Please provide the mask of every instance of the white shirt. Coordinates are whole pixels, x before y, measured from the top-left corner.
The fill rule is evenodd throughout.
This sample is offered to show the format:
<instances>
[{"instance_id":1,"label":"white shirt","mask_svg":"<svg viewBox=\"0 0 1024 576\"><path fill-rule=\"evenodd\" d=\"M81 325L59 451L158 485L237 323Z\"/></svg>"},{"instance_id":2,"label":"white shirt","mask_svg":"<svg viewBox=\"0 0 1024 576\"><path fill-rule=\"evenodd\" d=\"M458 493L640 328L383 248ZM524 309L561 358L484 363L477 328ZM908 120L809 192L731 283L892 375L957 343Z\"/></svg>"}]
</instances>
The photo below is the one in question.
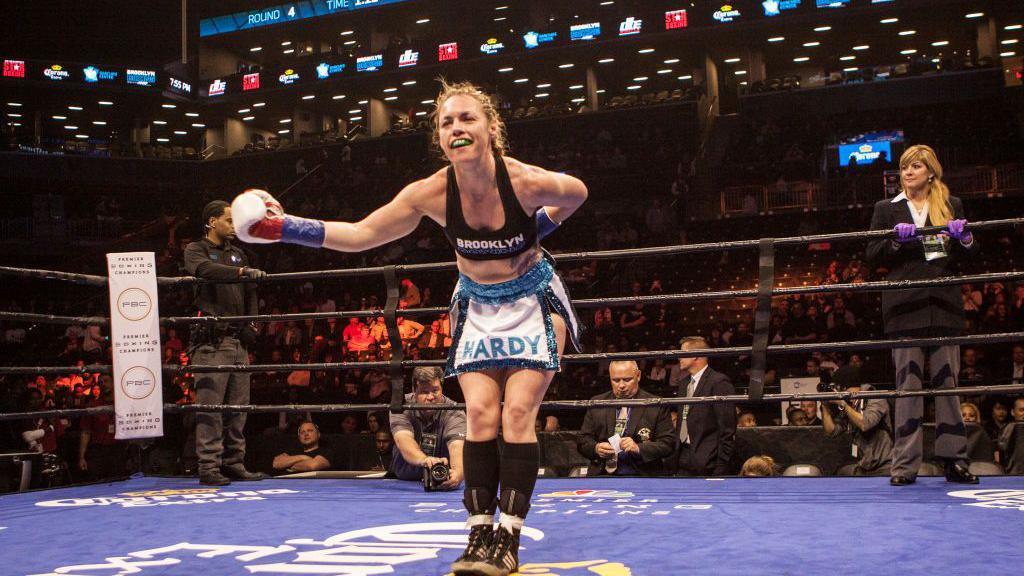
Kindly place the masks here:
<instances>
[{"instance_id":1,"label":"white shirt","mask_svg":"<svg viewBox=\"0 0 1024 576\"><path fill-rule=\"evenodd\" d=\"M902 192L891 200L892 203L896 203L902 200L907 200L908 209L910 212L913 220L916 227L925 227L928 220L929 208L928 202L925 202L923 210L918 211L914 205L906 195L905 192Z\"/></svg>"},{"instance_id":2,"label":"white shirt","mask_svg":"<svg viewBox=\"0 0 1024 576\"><path fill-rule=\"evenodd\" d=\"M693 397L697 386L699 383L700 379L708 368L706 364L705 367L695 374L693 374L687 388L687 397Z\"/></svg>"}]
</instances>

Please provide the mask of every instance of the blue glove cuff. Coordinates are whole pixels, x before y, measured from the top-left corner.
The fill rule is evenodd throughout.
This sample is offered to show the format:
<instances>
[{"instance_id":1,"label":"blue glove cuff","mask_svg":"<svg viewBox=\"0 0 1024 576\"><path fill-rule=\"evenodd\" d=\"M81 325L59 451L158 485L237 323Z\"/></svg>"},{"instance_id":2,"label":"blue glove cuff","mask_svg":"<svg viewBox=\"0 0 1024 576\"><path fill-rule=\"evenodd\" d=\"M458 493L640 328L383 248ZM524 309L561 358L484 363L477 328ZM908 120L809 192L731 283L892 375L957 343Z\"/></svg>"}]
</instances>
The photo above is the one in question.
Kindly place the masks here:
<instances>
[{"instance_id":1,"label":"blue glove cuff","mask_svg":"<svg viewBox=\"0 0 1024 576\"><path fill-rule=\"evenodd\" d=\"M320 248L323 246L325 238L325 227L323 221L303 218L294 216L286 215L282 227L281 236L281 240L286 243L297 244L309 247Z\"/></svg>"},{"instance_id":2,"label":"blue glove cuff","mask_svg":"<svg viewBox=\"0 0 1024 576\"><path fill-rule=\"evenodd\" d=\"M542 208L535 213L535 217L539 239L543 239L559 227L559 224L553 221L546 212L546 208Z\"/></svg>"}]
</instances>

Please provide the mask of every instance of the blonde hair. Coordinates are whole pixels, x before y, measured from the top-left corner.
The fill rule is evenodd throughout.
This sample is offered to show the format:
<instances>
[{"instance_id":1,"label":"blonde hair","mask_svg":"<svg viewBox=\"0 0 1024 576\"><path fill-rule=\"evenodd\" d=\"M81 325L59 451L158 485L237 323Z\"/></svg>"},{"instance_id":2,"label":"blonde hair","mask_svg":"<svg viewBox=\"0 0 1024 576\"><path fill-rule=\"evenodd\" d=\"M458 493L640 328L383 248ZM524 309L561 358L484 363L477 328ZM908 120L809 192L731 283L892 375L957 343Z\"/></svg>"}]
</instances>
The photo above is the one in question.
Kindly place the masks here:
<instances>
[{"instance_id":1,"label":"blonde hair","mask_svg":"<svg viewBox=\"0 0 1024 576\"><path fill-rule=\"evenodd\" d=\"M945 226L953 217L952 208L949 201L950 191L942 180L943 171L936 154L932 148L926 145L913 145L906 149L901 156L899 164L901 172L900 183L904 190L902 172L906 166L916 161L921 161L934 176L929 178L928 189L928 208L929 220L933 226Z\"/></svg>"},{"instance_id":2,"label":"blonde hair","mask_svg":"<svg viewBox=\"0 0 1024 576\"><path fill-rule=\"evenodd\" d=\"M498 113L494 97L485 93L479 86L467 81L451 83L442 77L437 79L441 85L441 90L435 101L435 106L429 117L432 127L432 144L438 151L442 150L439 139L439 113L442 106L451 97L461 95L471 97L480 104L489 123L497 125L497 133L491 142L491 147L494 152L503 156L507 153L507 140L505 124Z\"/></svg>"},{"instance_id":3,"label":"blonde hair","mask_svg":"<svg viewBox=\"0 0 1024 576\"><path fill-rule=\"evenodd\" d=\"M740 476L754 477L765 476L775 476L774 459L767 455L759 455L748 458L743 464L740 472Z\"/></svg>"}]
</instances>

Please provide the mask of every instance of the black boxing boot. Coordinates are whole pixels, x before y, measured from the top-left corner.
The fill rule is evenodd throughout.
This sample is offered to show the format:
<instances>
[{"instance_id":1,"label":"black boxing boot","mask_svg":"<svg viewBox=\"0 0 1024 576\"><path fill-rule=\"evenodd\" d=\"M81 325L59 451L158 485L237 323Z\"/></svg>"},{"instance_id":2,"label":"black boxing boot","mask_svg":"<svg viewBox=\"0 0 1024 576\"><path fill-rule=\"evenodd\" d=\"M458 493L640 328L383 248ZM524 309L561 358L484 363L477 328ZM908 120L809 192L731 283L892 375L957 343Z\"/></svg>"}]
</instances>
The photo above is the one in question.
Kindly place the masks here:
<instances>
[{"instance_id":1,"label":"black boxing boot","mask_svg":"<svg viewBox=\"0 0 1024 576\"><path fill-rule=\"evenodd\" d=\"M518 552L520 540L520 531L516 529L511 529L501 523L494 531L486 558L474 565L475 571L470 574L481 576L507 576L518 571L519 565Z\"/></svg>"},{"instance_id":2,"label":"black boxing boot","mask_svg":"<svg viewBox=\"0 0 1024 576\"><path fill-rule=\"evenodd\" d=\"M486 488L466 488L464 496L464 502L470 514L466 524L471 528L466 549L451 565L451 569L455 576L474 576L478 574L476 570L478 564L484 560L492 543L494 515L497 507L497 500L493 491Z\"/></svg>"}]
</instances>

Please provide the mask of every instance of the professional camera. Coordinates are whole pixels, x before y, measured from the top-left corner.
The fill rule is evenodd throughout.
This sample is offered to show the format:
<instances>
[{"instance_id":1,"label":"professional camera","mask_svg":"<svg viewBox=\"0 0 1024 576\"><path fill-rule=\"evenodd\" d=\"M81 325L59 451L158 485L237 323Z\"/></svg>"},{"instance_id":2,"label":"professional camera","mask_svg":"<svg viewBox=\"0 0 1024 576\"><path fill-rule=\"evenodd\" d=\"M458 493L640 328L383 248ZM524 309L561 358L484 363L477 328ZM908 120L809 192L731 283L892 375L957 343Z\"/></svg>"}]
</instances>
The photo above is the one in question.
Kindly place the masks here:
<instances>
[{"instance_id":1,"label":"professional camera","mask_svg":"<svg viewBox=\"0 0 1024 576\"><path fill-rule=\"evenodd\" d=\"M831 371L827 370L819 370L819 382L817 386L817 392L821 393L836 392L842 392L845 387L836 382L833 381Z\"/></svg>"},{"instance_id":2,"label":"professional camera","mask_svg":"<svg viewBox=\"0 0 1024 576\"><path fill-rule=\"evenodd\" d=\"M442 490L441 485L450 478L450 467L441 461L423 469L423 479L422 479L424 490L429 492Z\"/></svg>"}]
</instances>

